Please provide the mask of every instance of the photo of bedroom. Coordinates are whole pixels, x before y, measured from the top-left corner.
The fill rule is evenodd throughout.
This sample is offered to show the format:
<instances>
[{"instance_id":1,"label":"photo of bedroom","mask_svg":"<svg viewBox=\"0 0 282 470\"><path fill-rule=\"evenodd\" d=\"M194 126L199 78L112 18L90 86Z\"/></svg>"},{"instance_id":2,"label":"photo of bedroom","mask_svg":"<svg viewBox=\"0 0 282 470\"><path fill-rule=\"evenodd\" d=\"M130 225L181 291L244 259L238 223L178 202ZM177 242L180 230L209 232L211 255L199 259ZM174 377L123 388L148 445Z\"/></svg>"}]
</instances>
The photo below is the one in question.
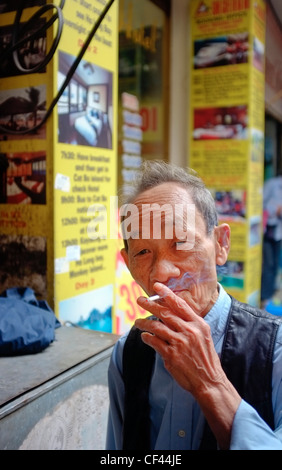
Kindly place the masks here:
<instances>
[{"instance_id":1,"label":"photo of bedroom","mask_svg":"<svg viewBox=\"0 0 282 470\"><path fill-rule=\"evenodd\" d=\"M58 142L75 145L83 145L104 148L112 148L112 118L113 114L112 103L112 73L107 70L89 62L82 60L76 70L69 84L58 102ZM76 58L60 51L59 56L58 89L61 87L71 66Z\"/></svg>"}]
</instances>

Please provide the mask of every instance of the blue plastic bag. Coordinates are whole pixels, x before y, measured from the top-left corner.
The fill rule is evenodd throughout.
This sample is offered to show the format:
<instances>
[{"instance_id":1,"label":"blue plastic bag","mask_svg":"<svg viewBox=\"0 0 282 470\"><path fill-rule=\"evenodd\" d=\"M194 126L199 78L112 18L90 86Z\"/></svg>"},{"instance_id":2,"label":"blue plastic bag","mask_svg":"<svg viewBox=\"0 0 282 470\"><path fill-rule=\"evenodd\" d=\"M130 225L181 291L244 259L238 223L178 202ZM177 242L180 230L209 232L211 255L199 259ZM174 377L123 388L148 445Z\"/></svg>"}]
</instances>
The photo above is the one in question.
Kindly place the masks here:
<instances>
[{"instance_id":1,"label":"blue plastic bag","mask_svg":"<svg viewBox=\"0 0 282 470\"><path fill-rule=\"evenodd\" d=\"M32 289L28 288L11 288L3 292L0 297L0 356L9 356L38 353L44 350L55 338L55 329L61 325L54 313L46 301L37 300Z\"/></svg>"}]
</instances>

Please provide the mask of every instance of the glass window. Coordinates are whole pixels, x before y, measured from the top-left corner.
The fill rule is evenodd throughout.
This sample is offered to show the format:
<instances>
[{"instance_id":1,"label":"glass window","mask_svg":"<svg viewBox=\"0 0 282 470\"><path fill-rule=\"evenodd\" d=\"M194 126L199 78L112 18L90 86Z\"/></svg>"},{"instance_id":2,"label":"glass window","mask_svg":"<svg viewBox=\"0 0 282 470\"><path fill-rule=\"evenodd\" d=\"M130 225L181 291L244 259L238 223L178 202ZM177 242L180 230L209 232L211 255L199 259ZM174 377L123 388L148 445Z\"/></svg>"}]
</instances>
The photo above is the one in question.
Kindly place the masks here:
<instances>
[{"instance_id":1,"label":"glass window","mask_svg":"<svg viewBox=\"0 0 282 470\"><path fill-rule=\"evenodd\" d=\"M72 81L71 80L70 87L70 103L71 107L69 111L74 112L78 110L78 86L76 82Z\"/></svg>"},{"instance_id":2,"label":"glass window","mask_svg":"<svg viewBox=\"0 0 282 470\"><path fill-rule=\"evenodd\" d=\"M58 113L61 114L67 114L69 111L69 86L67 86L64 91L58 102ZM58 89L60 89L66 78L66 76L62 73L59 70L58 73Z\"/></svg>"},{"instance_id":3,"label":"glass window","mask_svg":"<svg viewBox=\"0 0 282 470\"><path fill-rule=\"evenodd\" d=\"M149 0L120 0L119 7L119 150L118 185L122 194L126 195L128 188L143 159L167 159L168 145L168 65L168 6L170 2L160 0L156 2Z\"/></svg>"},{"instance_id":4,"label":"glass window","mask_svg":"<svg viewBox=\"0 0 282 470\"><path fill-rule=\"evenodd\" d=\"M81 111L86 109L87 94L87 90L84 87L80 86L79 87L78 92L79 90L78 105L78 110Z\"/></svg>"}]
</instances>

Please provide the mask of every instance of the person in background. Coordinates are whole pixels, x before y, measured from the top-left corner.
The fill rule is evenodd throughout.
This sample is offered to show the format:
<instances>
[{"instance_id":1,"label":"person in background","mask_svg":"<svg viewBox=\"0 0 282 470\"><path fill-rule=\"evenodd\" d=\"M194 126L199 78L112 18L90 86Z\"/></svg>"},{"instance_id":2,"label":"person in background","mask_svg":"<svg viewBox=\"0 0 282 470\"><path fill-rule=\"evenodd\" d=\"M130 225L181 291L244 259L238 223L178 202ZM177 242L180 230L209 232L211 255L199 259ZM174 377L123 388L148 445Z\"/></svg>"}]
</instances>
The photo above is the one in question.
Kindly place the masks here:
<instances>
[{"instance_id":1,"label":"person in background","mask_svg":"<svg viewBox=\"0 0 282 470\"><path fill-rule=\"evenodd\" d=\"M282 171L280 171L276 177L273 177L265 181L263 193L263 208L266 213L267 222L263 237L263 258L262 269L261 292L261 306L264 308L272 299L275 294L277 286L277 279L279 264L282 235Z\"/></svg>"},{"instance_id":2,"label":"person in background","mask_svg":"<svg viewBox=\"0 0 282 470\"><path fill-rule=\"evenodd\" d=\"M140 177L121 213L124 245L121 253L133 277L149 296L160 296L152 299L142 296L137 299L138 304L153 315L135 320L135 325L117 341L111 356L108 373L109 396L110 400L106 450L218 450L222 449L241 450L282 449L282 320L264 311L238 301L227 293L217 280L217 266L225 265L230 248L230 227L226 223L218 225L214 200L200 178L191 170L187 170L159 161L147 161L141 169ZM154 209L161 208L156 219L160 221L159 230L154 231ZM173 209L168 219L164 213L165 207Z\"/></svg>"}]
</instances>

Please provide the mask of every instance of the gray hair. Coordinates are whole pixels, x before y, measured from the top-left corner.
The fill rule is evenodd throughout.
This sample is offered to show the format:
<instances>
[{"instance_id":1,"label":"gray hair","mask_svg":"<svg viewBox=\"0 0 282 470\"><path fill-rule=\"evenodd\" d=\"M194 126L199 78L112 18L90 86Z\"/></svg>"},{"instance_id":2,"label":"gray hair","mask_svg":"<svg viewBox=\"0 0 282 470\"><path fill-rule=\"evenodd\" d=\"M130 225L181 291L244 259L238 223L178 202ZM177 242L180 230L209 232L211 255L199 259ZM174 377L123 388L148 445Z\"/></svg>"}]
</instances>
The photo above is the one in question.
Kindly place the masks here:
<instances>
[{"instance_id":1,"label":"gray hair","mask_svg":"<svg viewBox=\"0 0 282 470\"><path fill-rule=\"evenodd\" d=\"M218 218L214 199L202 180L192 168L183 168L161 160L145 160L140 168L140 170L136 176L135 180L125 198L123 198L123 204L131 204L143 192L164 183L176 183L186 189L197 209L202 216L206 225L207 235L211 234L215 226L218 226ZM123 237L126 251L128 248L126 237ZM121 217L122 222L125 217Z\"/></svg>"},{"instance_id":2,"label":"gray hair","mask_svg":"<svg viewBox=\"0 0 282 470\"><path fill-rule=\"evenodd\" d=\"M202 216L205 222L208 236L210 235L214 227L218 225L218 219L215 202L210 192L206 187L201 178L197 175L195 171L189 168L185 169L161 160L146 160L142 165L134 183L131 188L130 193L124 203L127 204L134 202L138 195L147 190L167 182L175 182L186 189L197 209Z\"/></svg>"}]
</instances>

